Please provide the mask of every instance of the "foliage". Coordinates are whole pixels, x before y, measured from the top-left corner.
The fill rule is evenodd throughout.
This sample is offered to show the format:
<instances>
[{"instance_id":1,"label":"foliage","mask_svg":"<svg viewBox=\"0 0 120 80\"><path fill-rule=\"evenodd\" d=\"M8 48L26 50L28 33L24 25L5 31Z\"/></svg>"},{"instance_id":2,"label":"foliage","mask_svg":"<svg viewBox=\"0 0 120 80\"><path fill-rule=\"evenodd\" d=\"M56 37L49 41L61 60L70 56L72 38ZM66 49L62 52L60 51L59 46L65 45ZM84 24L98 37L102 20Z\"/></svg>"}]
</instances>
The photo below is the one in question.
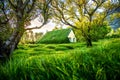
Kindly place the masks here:
<instances>
[{"instance_id":1,"label":"foliage","mask_svg":"<svg viewBox=\"0 0 120 80\"><path fill-rule=\"evenodd\" d=\"M109 1L111 0L79 0L81 1L75 0L53 0L52 5L53 12L55 20L59 20L58 21L70 26L73 28L78 29L76 30L81 32L77 32L75 33L80 33L79 35L83 37L85 39L87 46L92 46L92 40L95 40L98 39L93 36L95 35L93 34L98 35L98 33L97 31L100 29L100 30L104 28L104 27L102 26L108 26L105 24L107 20L106 19L107 16L113 14L112 10L114 10L120 7L119 4L113 4ZM99 33L100 37L106 34L106 33L102 35L101 33ZM99 29L96 31L97 27ZM103 28L99 28L102 27L103 27ZM97 37L99 37L97 36L95 36ZM93 29L94 28L96 29Z\"/></svg>"},{"instance_id":2,"label":"foliage","mask_svg":"<svg viewBox=\"0 0 120 80\"><path fill-rule=\"evenodd\" d=\"M0 74L1 80L14 80L12 79L19 80L63 80L115 80L120 78L119 73L120 75L120 68L119 70L120 62L120 54L119 50L120 40L119 38L117 39L112 39L108 40L108 39L100 41L93 44L97 44L97 45L91 48L86 48L84 44L83 43L67 44L58 44L60 45L52 44L47 44L49 45L43 44L35 44L19 45L19 49L15 51L13 55L10 59L10 60L0 65ZM75 48L72 50L70 49L66 50L56 51L53 49L60 47L64 47L66 46L70 46ZM45 51L41 52L41 50L35 51L34 50L39 48L40 49L46 49L46 51L48 50L50 46L54 46L53 47L51 54L50 51L46 52ZM82 46L84 47L79 47ZM24 48L25 50L22 49ZM19 52L22 51L21 53ZM47 56L46 54L47 52Z\"/></svg>"},{"instance_id":3,"label":"foliage","mask_svg":"<svg viewBox=\"0 0 120 80\"><path fill-rule=\"evenodd\" d=\"M30 32L25 32L22 37L19 43L20 44L25 44L34 43L43 36L43 33L35 33L32 31L28 31Z\"/></svg>"},{"instance_id":4,"label":"foliage","mask_svg":"<svg viewBox=\"0 0 120 80\"><path fill-rule=\"evenodd\" d=\"M106 36L110 31L110 27L108 26L102 26L100 27L94 26L90 33L93 41L98 41L100 39L104 39Z\"/></svg>"},{"instance_id":5,"label":"foliage","mask_svg":"<svg viewBox=\"0 0 120 80\"><path fill-rule=\"evenodd\" d=\"M85 41L85 35L89 34L91 36L91 39L92 41L98 41L99 39L104 39L106 35L110 32L111 29L110 26L107 26L107 24L105 24L101 26L98 25L98 24L95 24L95 23L91 24L92 26L90 32L88 33L86 32L87 29L84 27L90 24L89 23L86 23L86 24L82 23L80 24L76 22L76 26L77 26L82 29L81 30L78 29L74 29L74 32L75 32L77 39L80 42L80 41ZM83 24L84 24L84 25Z\"/></svg>"},{"instance_id":6,"label":"foliage","mask_svg":"<svg viewBox=\"0 0 120 80\"><path fill-rule=\"evenodd\" d=\"M21 38L26 30L38 29L40 28L47 23L50 13L50 6L51 0L41 0L43 1L37 0L0 0L0 27L1 25L1 24L5 24L10 23L9 27L14 27L14 30L12 34L11 33L7 40L3 41L0 41L0 44L2 43L4 45L0 45L0 50L0 56L5 57L9 57L12 52L17 48L18 43L19 43ZM36 26L31 28L30 27L26 27L30 24L30 21L34 19L39 16L37 15L41 16L39 18L40 23L41 21L41 26L37 27Z\"/></svg>"},{"instance_id":7,"label":"foliage","mask_svg":"<svg viewBox=\"0 0 120 80\"><path fill-rule=\"evenodd\" d=\"M120 8L118 8L115 12L114 10L114 14L113 14L108 17L108 21L109 21L111 27L115 30L119 28L120 26Z\"/></svg>"},{"instance_id":8,"label":"foliage","mask_svg":"<svg viewBox=\"0 0 120 80\"><path fill-rule=\"evenodd\" d=\"M106 35L106 38L120 38L120 28L119 28L115 30L112 29L111 32Z\"/></svg>"},{"instance_id":9,"label":"foliage","mask_svg":"<svg viewBox=\"0 0 120 80\"><path fill-rule=\"evenodd\" d=\"M81 42L85 41L84 37L82 35L81 31L77 29L73 29L75 33L76 39L77 37L77 42Z\"/></svg>"},{"instance_id":10,"label":"foliage","mask_svg":"<svg viewBox=\"0 0 120 80\"><path fill-rule=\"evenodd\" d=\"M6 40L7 40L10 35L11 35L13 31L13 27L12 29L9 24L4 24L6 25L0 25L0 38L1 44Z\"/></svg>"},{"instance_id":11,"label":"foliage","mask_svg":"<svg viewBox=\"0 0 120 80\"><path fill-rule=\"evenodd\" d=\"M12 32L12 27L10 27L10 23L7 22L9 21L8 17L8 15L10 19L11 17L10 18L11 14L5 14L7 10L8 12L9 8L8 5L6 1L0 0L0 48L6 39L7 41L7 39L10 35ZM4 4L5 2L6 4L7 5Z\"/></svg>"},{"instance_id":12,"label":"foliage","mask_svg":"<svg viewBox=\"0 0 120 80\"><path fill-rule=\"evenodd\" d=\"M47 33L37 42L40 43L68 43L69 41L68 36L71 30L72 29L64 29L60 30L55 30Z\"/></svg>"}]
</instances>

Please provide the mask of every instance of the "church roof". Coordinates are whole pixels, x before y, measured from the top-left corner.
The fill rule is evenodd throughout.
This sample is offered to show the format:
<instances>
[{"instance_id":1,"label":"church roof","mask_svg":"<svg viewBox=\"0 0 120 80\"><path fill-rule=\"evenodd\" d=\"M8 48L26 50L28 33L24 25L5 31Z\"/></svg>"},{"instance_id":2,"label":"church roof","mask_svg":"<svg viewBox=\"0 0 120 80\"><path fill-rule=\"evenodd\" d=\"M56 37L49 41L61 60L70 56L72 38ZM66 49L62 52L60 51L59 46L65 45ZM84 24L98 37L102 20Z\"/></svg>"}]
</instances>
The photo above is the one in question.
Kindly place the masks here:
<instances>
[{"instance_id":1,"label":"church roof","mask_svg":"<svg viewBox=\"0 0 120 80\"><path fill-rule=\"evenodd\" d=\"M63 29L59 30L54 30L46 33L39 42L42 43L65 43L69 42L68 36L71 31L71 29Z\"/></svg>"}]
</instances>

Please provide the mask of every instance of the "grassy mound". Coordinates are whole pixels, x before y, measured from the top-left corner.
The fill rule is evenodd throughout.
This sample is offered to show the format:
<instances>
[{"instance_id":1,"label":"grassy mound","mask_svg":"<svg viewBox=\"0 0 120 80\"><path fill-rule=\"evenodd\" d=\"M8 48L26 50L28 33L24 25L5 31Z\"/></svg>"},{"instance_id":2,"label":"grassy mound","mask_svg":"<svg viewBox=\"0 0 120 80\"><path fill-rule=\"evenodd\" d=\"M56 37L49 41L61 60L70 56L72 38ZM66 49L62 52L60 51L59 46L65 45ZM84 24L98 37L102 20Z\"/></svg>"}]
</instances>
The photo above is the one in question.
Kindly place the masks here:
<instances>
[{"instance_id":1,"label":"grassy mound","mask_svg":"<svg viewBox=\"0 0 120 80\"><path fill-rule=\"evenodd\" d=\"M30 45L26 45L25 44L23 53L19 54L18 54L20 50L15 51L11 59L5 63L0 65L0 80L116 80L120 78L120 54L120 46L119 48L120 43L120 39L114 39L110 40L107 40L101 41L95 46L91 48L82 47L80 47L85 45L81 44L68 44L56 45L58 46L51 44L53 45L43 45L45 44L40 45L40 44L31 48L30 49L31 46ZM43 53L38 50L34 50L39 47L39 49L41 45L43 49L44 48L43 52L48 50L49 51L44 53ZM39 53L35 55L31 55L31 53L29 53L33 51L34 53L35 51ZM61 51L57 51L54 49L58 48L59 46L61 49ZM51 50L51 52L48 56L44 54L50 52L49 50ZM34 49L30 51L27 50L31 49L33 48ZM68 49L72 47L73 49ZM72 46L70 47L68 47L68 46ZM65 48L66 45L67 47ZM30 48L28 49L25 48ZM68 50L65 49L67 48Z\"/></svg>"},{"instance_id":2,"label":"grassy mound","mask_svg":"<svg viewBox=\"0 0 120 80\"><path fill-rule=\"evenodd\" d=\"M51 31L45 34L42 38L43 39L41 39L36 43L68 43L69 41L68 36L71 30L72 29L61 29L63 30L59 30Z\"/></svg>"}]
</instances>

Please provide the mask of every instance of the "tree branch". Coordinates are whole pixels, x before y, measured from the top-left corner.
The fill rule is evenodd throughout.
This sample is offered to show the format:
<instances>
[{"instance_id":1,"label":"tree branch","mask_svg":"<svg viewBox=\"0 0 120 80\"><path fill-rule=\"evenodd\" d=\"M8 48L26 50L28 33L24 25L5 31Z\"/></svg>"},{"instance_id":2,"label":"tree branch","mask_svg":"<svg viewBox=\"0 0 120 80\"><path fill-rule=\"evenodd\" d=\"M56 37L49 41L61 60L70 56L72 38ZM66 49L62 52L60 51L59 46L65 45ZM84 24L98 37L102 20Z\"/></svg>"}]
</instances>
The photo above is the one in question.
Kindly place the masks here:
<instances>
[{"instance_id":1,"label":"tree branch","mask_svg":"<svg viewBox=\"0 0 120 80\"><path fill-rule=\"evenodd\" d=\"M30 9L28 9L27 13L29 14L33 9L35 5L36 0L32 0L32 4Z\"/></svg>"},{"instance_id":2,"label":"tree branch","mask_svg":"<svg viewBox=\"0 0 120 80\"><path fill-rule=\"evenodd\" d=\"M12 3L11 0L8 0L8 1L13 8L16 9L18 7Z\"/></svg>"},{"instance_id":3,"label":"tree branch","mask_svg":"<svg viewBox=\"0 0 120 80\"><path fill-rule=\"evenodd\" d=\"M69 20L67 20L68 18L67 19L65 18L63 10L65 8L60 9L60 6L59 8L57 4L56 6L53 4L52 5L54 10L55 8L54 12L54 15L55 14L57 18L59 18L62 23L66 25L68 25L76 29L78 29L77 26L74 25L67 21ZM58 15L57 12L55 12L56 11L58 11L61 16Z\"/></svg>"},{"instance_id":4,"label":"tree branch","mask_svg":"<svg viewBox=\"0 0 120 80\"><path fill-rule=\"evenodd\" d=\"M39 29L45 25L48 19L49 14L48 13L49 9L48 8L49 5L52 0L47 1L49 2L42 3L45 4L43 8L43 15L44 21L42 25L38 27L28 28L24 29L26 30ZM31 11L33 8L35 4L35 1L37 0L33 0L33 2L31 8L30 10L29 8L29 12L26 13L32 12Z\"/></svg>"},{"instance_id":5,"label":"tree branch","mask_svg":"<svg viewBox=\"0 0 120 80\"><path fill-rule=\"evenodd\" d=\"M27 5L30 1L31 0L26 0L23 5L23 9L25 9Z\"/></svg>"},{"instance_id":6,"label":"tree branch","mask_svg":"<svg viewBox=\"0 0 120 80\"><path fill-rule=\"evenodd\" d=\"M96 6L94 10L90 12L90 11L87 10L86 5L87 4L84 4L84 8L87 13L89 16L89 18L87 17L91 22L92 18L92 17L96 11L105 1L104 0L100 2L95 1L97 0L92 0L96 3Z\"/></svg>"},{"instance_id":7,"label":"tree branch","mask_svg":"<svg viewBox=\"0 0 120 80\"><path fill-rule=\"evenodd\" d=\"M26 28L25 30L29 30L38 29L42 28L45 24L44 22L41 26L37 27L30 28Z\"/></svg>"},{"instance_id":8,"label":"tree branch","mask_svg":"<svg viewBox=\"0 0 120 80\"><path fill-rule=\"evenodd\" d=\"M6 19L4 22L0 22L2 24L6 24L9 20L5 12L5 7L4 2L0 0L3 6L1 10L2 10L4 15L5 15Z\"/></svg>"}]
</instances>

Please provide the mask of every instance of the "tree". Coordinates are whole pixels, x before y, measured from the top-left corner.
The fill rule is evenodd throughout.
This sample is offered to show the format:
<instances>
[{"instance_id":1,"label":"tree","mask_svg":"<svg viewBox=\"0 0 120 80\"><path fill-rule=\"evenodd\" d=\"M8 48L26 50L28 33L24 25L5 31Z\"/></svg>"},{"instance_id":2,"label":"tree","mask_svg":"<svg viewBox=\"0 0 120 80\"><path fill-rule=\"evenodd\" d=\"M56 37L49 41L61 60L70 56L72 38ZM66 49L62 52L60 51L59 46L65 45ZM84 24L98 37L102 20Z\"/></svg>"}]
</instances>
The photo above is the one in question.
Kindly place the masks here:
<instances>
[{"instance_id":1,"label":"tree","mask_svg":"<svg viewBox=\"0 0 120 80\"><path fill-rule=\"evenodd\" d=\"M86 41L87 47L92 46L92 40L91 31L94 29L93 26L101 27L105 25L106 24L105 20L106 22L106 17L112 13L112 9L117 9L115 8L120 7L120 5L118 4L112 4L111 5L110 0L54 0L52 3L53 12L55 19L61 21L61 22L74 28L79 30L82 34L82 35Z\"/></svg>"},{"instance_id":2,"label":"tree","mask_svg":"<svg viewBox=\"0 0 120 80\"><path fill-rule=\"evenodd\" d=\"M8 1L0 0L0 48L2 46L4 42L9 36L9 34L13 33L12 32L12 28L8 26L10 26L9 22L8 24L9 19L10 18L11 18L8 13L7 15L6 12L7 11L10 9L7 7L8 5L4 3L8 3L6 2ZM9 18L8 17L9 15ZM1 53L1 52L0 51L0 53Z\"/></svg>"},{"instance_id":3,"label":"tree","mask_svg":"<svg viewBox=\"0 0 120 80\"><path fill-rule=\"evenodd\" d=\"M3 20L2 22L0 18L0 25L3 24L7 23L12 19L14 19L14 23L15 27L14 26L14 31L10 37L5 41L4 42L0 47L0 55L5 57L9 57L12 52L14 51L18 44L22 36L26 30L36 29L40 28L44 25L45 25L48 19L49 15L49 7L51 0L41 0L43 1L39 0L38 1L36 0L0 0L2 3L3 8L0 9L0 10L4 12L2 13L0 13L1 16L1 14L5 16L4 22ZM31 15L37 15L35 14L36 12L37 11L39 12L42 17L41 19L42 25L38 27L30 28L26 28L26 26L31 19L35 18L35 17ZM9 5L9 10L7 11L5 11L6 4L8 7ZM9 17L9 16L7 15L12 13L13 15Z\"/></svg>"}]
</instances>

